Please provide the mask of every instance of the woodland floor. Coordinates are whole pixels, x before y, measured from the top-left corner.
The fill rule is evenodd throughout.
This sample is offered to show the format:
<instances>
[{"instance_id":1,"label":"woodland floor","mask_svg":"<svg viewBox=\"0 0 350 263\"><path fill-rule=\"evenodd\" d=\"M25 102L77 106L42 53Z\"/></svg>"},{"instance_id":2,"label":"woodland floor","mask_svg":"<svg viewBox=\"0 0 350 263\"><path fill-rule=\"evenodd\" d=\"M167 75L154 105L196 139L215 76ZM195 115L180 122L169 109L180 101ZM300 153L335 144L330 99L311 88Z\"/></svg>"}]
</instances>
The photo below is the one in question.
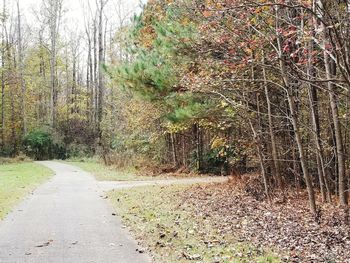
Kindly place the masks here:
<instances>
[{"instance_id":1,"label":"woodland floor","mask_svg":"<svg viewBox=\"0 0 350 263\"><path fill-rule=\"evenodd\" d=\"M288 201L282 204L277 198L270 203L265 200L260 200L261 194L257 192L251 192L249 187L237 181L225 183L190 186L159 186L136 188L132 190L114 190L109 193L109 197L112 201L117 213L121 215L125 224L130 227L141 244L149 250L157 262L290 262L349 262L350 254L350 243L348 227L342 222L343 216L340 210L334 207L321 207L321 217L317 220L311 216L308 210L307 199L304 191L288 197Z\"/></svg>"}]
</instances>

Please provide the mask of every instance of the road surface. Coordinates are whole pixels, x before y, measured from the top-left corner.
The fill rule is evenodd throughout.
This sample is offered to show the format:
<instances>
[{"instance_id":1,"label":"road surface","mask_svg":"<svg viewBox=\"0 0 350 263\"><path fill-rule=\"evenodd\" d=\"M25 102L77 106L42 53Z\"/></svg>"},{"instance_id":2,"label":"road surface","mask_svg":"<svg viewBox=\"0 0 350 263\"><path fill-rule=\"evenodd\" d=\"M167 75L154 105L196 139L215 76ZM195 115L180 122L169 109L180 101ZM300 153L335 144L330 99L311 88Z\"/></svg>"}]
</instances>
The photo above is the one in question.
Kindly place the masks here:
<instances>
[{"instance_id":1,"label":"road surface","mask_svg":"<svg viewBox=\"0 0 350 263\"><path fill-rule=\"evenodd\" d=\"M139 253L137 244L123 227L118 217L113 215L113 209L103 197L103 191L92 176L76 167L61 163L48 161L40 163L53 170L56 174L53 178L35 191L0 223L0 263L7 263L141 263L151 262L150 258L144 253Z\"/></svg>"},{"instance_id":2,"label":"road surface","mask_svg":"<svg viewBox=\"0 0 350 263\"><path fill-rule=\"evenodd\" d=\"M201 177L186 179L179 179L120 182L97 182L92 175L74 166L52 161L39 162L54 171L55 176L35 191L0 223L0 263L150 263L151 259L128 233L118 217L114 214L111 206L104 198L104 192L113 189L131 188L150 185L188 184L199 183L222 182L228 179L221 177Z\"/></svg>"}]
</instances>

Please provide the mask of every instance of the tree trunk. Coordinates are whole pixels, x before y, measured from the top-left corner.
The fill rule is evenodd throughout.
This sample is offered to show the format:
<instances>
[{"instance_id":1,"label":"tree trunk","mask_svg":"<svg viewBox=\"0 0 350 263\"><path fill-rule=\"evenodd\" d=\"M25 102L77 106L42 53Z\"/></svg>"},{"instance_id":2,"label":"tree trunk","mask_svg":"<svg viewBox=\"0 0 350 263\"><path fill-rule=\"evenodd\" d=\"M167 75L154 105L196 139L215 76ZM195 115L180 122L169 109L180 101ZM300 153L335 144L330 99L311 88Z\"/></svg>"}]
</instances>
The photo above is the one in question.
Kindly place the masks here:
<instances>
[{"instance_id":1,"label":"tree trunk","mask_svg":"<svg viewBox=\"0 0 350 263\"><path fill-rule=\"evenodd\" d=\"M103 69L104 63L104 46L103 39L104 41L103 34L103 12L106 2L102 0L100 0L99 12L98 27L98 61L99 65L98 72L98 130L100 134L100 124L102 120L103 116L103 111L104 89Z\"/></svg>"},{"instance_id":2,"label":"tree trunk","mask_svg":"<svg viewBox=\"0 0 350 263\"><path fill-rule=\"evenodd\" d=\"M21 23L21 15L20 11L19 0L17 0L17 9L18 21L17 19L18 27L18 60L20 77L21 87L21 107L22 127L22 131L24 136L27 132L27 127L26 106L26 85L24 77L24 72L23 55L22 44Z\"/></svg>"},{"instance_id":3,"label":"tree trunk","mask_svg":"<svg viewBox=\"0 0 350 263\"><path fill-rule=\"evenodd\" d=\"M332 119L334 125L334 129L335 141L337 153L338 177L339 198L341 206L345 207L348 205L347 184L346 176L345 159L341 126L339 116L336 94L335 87L331 81L332 77L336 75L336 68L335 64L331 62L329 51L327 47L329 43L327 29L325 25L321 22L321 29L323 33L324 61L326 76L327 81L328 79L327 86L328 90L331 109ZM323 12L324 7L321 1L317 1L318 6Z\"/></svg>"},{"instance_id":4,"label":"tree trunk","mask_svg":"<svg viewBox=\"0 0 350 263\"><path fill-rule=\"evenodd\" d=\"M322 199L324 201L331 202L331 195L328 182L327 177L325 166L323 150L320 134L319 119L318 113L317 96L317 91L315 87L310 86L308 90L309 95L310 111L313 129L314 141L316 148L316 157L318 174Z\"/></svg>"},{"instance_id":5,"label":"tree trunk","mask_svg":"<svg viewBox=\"0 0 350 263\"><path fill-rule=\"evenodd\" d=\"M311 119L313 130L314 142L316 150L316 158L317 168L321 194L323 202L327 201L331 203L331 194L330 190L325 166L323 150L320 132L320 126L318 104L317 88L310 83L308 89L309 106L310 110ZM311 82L316 78L316 72L313 63L311 54L313 53L314 49L314 43L312 39L308 46L309 53L307 69L307 76ZM316 21L313 22L316 24Z\"/></svg>"},{"instance_id":6,"label":"tree trunk","mask_svg":"<svg viewBox=\"0 0 350 263\"><path fill-rule=\"evenodd\" d=\"M260 167L263 179L265 193L268 200L269 202L270 200L270 196L269 192L267 176L265 168L263 151L262 146L261 148L262 143L260 135L256 132L256 130L253 125L250 119L249 118L249 123L252 131L253 133L253 138L256 145L256 147L258 154Z\"/></svg>"},{"instance_id":7,"label":"tree trunk","mask_svg":"<svg viewBox=\"0 0 350 263\"><path fill-rule=\"evenodd\" d=\"M271 147L273 163L273 168L274 177L277 181L278 186L281 190L283 189L282 178L280 171L280 168L278 159L278 155L275 136L274 133L274 127L272 114L272 110L270 97L269 92L266 76L266 71L264 66L263 64L263 69L264 87L265 95L267 104L269 129L269 133L271 142Z\"/></svg>"},{"instance_id":8,"label":"tree trunk","mask_svg":"<svg viewBox=\"0 0 350 263\"><path fill-rule=\"evenodd\" d=\"M280 63L279 63L281 75L283 81L286 88L286 92L290 113L290 117L293 127L295 140L298 148L299 156L302 170L307 189L309 199L309 203L311 212L315 215L317 211L314 191L311 178L308 169L306 159L304 155L304 150L301 138L300 130L298 125L297 114L296 110L294 94L293 89L289 80L286 70L285 62L282 49L282 42L281 37L279 33L277 33L277 41L279 53L279 59ZM279 22L279 11L277 7L276 12L276 17L277 21L276 26L276 33L278 28Z\"/></svg>"},{"instance_id":9,"label":"tree trunk","mask_svg":"<svg viewBox=\"0 0 350 263\"><path fill-rule=\"evenodd\" d=\"M94 61L93 70L94 72L93 76L94 82L93 80L94 86L94 118L95 128L99 127L98 126L98 110L99 106L98 99L98 81L97 66L98 62L97 53L97 29L96 20L97 18L94 19L93 34L93 45L94 45L93 49Z\"/></svg>"},{"instance_id":10,"label":"tree trunk","mask_svg":"<svg viewBox=\"0 0 350 263\"><path fill-rule=\"evenodd\" d=\"M64 0L47 0L48 10L47 9L48 15L49 24L50 44L50 74L51 94L50 103L51 113L50 111L51 119L51 123L52 127L56 127L57 111L57 99L58 95L57 84L57 70L56 66L57 62L57 41L59 30L60 18L61 20L62 2Z\"/></svg>"},{"instance_id":11,"label":"tree trunk","mask_svg":"<svg viewBox=\"0 0 350 263\"><path fill-rule=\"evenodd\" d=\"M176 139L174 135L174 133L170 133L171 143L172 149L173 165L175 167L179 166L178 165L178 161L176 147Z\"/></svg>"},{"instance_id":12,"label":"tree trunk","mask_svg":"<svg viewBox=\"0 0 350 263\"><path fill-rule=\"evenodd\" d=\"M2 68L1 73L1 143L0 145L2 149L5 145L5 76L4 72L5 64L5 31L4 29L5 25L2 25L2 38L1 57L1 64ZM3 3L3 11L5 14L6 10L6 1L4 0Z\"/></svg>"}]
</instances>

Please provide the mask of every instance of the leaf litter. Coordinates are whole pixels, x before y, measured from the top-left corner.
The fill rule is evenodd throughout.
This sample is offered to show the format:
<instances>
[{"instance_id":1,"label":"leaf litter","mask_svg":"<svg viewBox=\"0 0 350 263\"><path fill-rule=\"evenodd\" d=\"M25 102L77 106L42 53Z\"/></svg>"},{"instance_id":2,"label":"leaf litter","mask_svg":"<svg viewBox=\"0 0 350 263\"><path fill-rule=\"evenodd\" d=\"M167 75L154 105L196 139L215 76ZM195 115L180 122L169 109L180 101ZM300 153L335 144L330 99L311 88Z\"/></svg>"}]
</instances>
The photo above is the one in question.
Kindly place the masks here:
<instances>
[{"instance_id":1,"label":"leaf litter","mask_svg":"<svg viewBox=\"0 0 350 263\"><path fill-rule=\"evenodd\" d=\"M350 256L350 246L349 227L343 221L344 215L342 209L325 204L320 206L320 218L316 221L309 211L307 198L305 192L300 192L296 195L287 197L287 202L281 203L277 197L270 202L266 200L262 201L248 191L234 183L212 184L207 186L199 185L192 187L187 191L181 193L182 203L180 207L192 211L193 216L204 218L213 222L218 231L235 237L239 242L247 242L259 249L271 248L280 254L282 261L291 262L349 262Z\"/></svg>"},{"instance_id":2,"label":"leaf litter","mask_svg":"<svg viewBox=\"0 0 350 263\"><path fill-rule=\"evenodd\" d=\"M309 211L306 191L300 191L296 194L287 196L283 202L277 195L269 203L257 186L253 192L251 185L243 184L236 181L225 183L200 184L192 186L143 187L131 190L117 190L110 192L111 201L115 201L115 208L140 242L158 262L223 262L349 262L350 250L349 228L343 221L344 216L342 210L327 204L319 205L320 211L318 221Z\"/></svg>"}]
</instances>

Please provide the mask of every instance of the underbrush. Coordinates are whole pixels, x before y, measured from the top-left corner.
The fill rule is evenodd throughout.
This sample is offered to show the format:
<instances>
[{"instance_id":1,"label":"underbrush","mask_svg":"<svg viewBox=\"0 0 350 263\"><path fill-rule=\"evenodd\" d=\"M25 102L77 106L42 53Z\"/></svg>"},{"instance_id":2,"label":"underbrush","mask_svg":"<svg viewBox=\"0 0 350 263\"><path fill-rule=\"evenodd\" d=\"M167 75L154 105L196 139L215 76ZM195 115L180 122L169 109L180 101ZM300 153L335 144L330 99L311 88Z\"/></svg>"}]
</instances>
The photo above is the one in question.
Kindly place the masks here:
<instances>
[{"instance_id":1,"label":"underbrush","mask_svg":"<svg viewBox=\"0 0 350 263\"><path fill-rule=\"evenodd\" d=\"M95 157L89 157L77 156L73 156L75 157L71 157L63 161L68 162L74 162L87 163L100 162L99 158Z\"/></svg>"},{"instance_id":2,"label":"underbrush","mask_svg":"<svg viewBox=\"0 0 350 263\"><path fill-rule=\"evenodd\" d=\"M101 159L95 158L71 158L63 162L70 164L75 165L88 172L94 175L97 180L102 181L138 181L162 179L190 178L196 177L201 175L197 173L189 172L181 168L177 169L162 167L162 166L156 169L152 169L153 166L140 167L138 166L129 166L109 165L105 165Z\"/></svg>"},{"instance_id":3,"label":"underbrush","mask_svg":"<svg viewBox=\"0 0 350 263\"><path fill-rule=\"evenodd\" d=\"M145 176L137 175L135 170L132 168L126 168L122 169L114 166L107 166L99 161L95 159L82 159L71 159L64 162L66 163L74 165L90 173L95 176L96 180L101 181L127 181L148 180L152 178Z\"/></svg>"},{"instance_id":4,"label":"underbrush","mask_svg":"<svg viewBox=\"0 0 350 263\"><path fill-rule=\"evenodd\" d=\"M7 164L12 164L26 162L31 162L32 160L31 158L23 154L20 154L13 158L4 157L0 157L0 165Z\"/></svg>"}]
</instances>

